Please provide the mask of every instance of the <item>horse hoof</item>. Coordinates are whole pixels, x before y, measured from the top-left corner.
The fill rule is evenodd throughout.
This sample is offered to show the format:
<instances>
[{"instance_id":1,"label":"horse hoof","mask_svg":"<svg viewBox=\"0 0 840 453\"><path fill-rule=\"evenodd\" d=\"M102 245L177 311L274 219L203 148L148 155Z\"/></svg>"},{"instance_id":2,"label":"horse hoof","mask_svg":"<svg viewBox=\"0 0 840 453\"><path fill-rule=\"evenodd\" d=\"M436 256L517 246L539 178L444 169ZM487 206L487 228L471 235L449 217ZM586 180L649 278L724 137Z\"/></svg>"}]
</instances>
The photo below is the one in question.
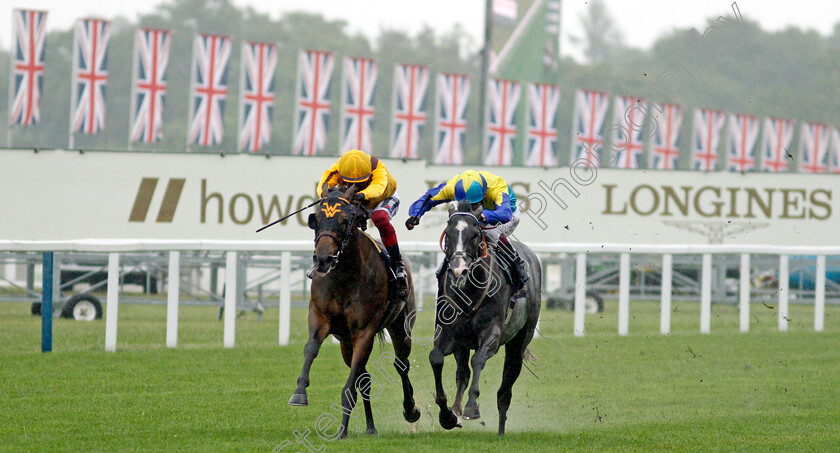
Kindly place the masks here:
<instances>
[{"instance_id":1,"label":"horse hoof","mask_svg":"<svg viewBox=\"0 0 840 453\"><path fill-rule=\"evenodd\" d=\"M413 423L418 421L421 415L421 413L417 407L415 406L412 410L408 411L404 410L403 414L405 419L408 423Z\"/></svg>"},{"instance_id":2,"label":"horse hoof","mask_svg":"<svg viewBox=\"0 0 840 453\"><path fill-rule=\"evenodd\" d=\"M458 418L448 407L445 411L441 411L439 417L439 421L441 426L446 430L450 430L456 427L460 428L462 426L459 422Z\"/></svg>"},{"instance_id":3,"label":"horse hoof","mask_svg":"<svg viewBox=\"0 0 840 453\"><path fill-rule=\"evenodd\" d=\"M307 394L300 394L296 393L291 396L289 401L289 405L296 406L308 406L308 399Z\"/></svg>"},{"instance_id":4,"label":"horse hoof","mask_svg":"<svg viewBox=\"0 0 840 453\"><path fill-rule=\"evenodd\" d=\"M480 416L480 411L477 405L471 405L467 404L462 415L466 420L476 420L480 419L481 415Z\"/></svg>"},{"instance_id":5,"label":"horse hoof","mask_svg":"<svg viewBox=\"0 0 840 453\"><path fill-rule=\"evenodd\" d=\"M366 429L366 434L369 435L378 435L378 433L376 429L374 428L370 428Z\"/></svg>"}]
</instances>

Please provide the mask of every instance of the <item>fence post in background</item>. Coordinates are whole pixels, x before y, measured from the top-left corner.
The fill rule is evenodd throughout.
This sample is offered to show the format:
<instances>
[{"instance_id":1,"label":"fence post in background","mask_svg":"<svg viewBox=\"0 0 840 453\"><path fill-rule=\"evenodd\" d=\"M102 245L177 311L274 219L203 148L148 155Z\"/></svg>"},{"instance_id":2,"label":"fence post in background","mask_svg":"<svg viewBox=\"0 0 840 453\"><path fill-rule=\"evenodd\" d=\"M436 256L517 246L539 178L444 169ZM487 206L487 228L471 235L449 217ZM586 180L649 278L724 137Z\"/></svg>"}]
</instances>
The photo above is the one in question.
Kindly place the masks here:
<instances>
[{"instance_id":1,"label":"fence post in background","mask_svg":"<svg viewBox=\"0 0 840 453\"><path fill-rule=\"evenodd\" d=\"M291 293L291 252L285 251L281 255L281 267L279 305L279 346L288 345L290 337L290 315Z\"/></svg>"},{"instance_id":2,"label":"fence post in background","mask_svg":"<svg viewBox=\"0 0 840 453\"><path fill-rule=\"evenodd\" d=\"M105 350L109 352L115 352L117 343L118 298L119 293L120 271L120 263L119 253L109 253L108 260L108 269L106 313L106 327Z\"/></svg>"},{"instance_id":3,"label":"fence post in background","mask_svg":"<svg viewBox=\"0 0 840 453\"><path fill-rule=\"evenodd\" d=\"M167 282L167 327L166 344L167 348L173 348L177 347L178 335L179 301L180 281L180 251L170 251Z\"/></svg>"},{"instance_id":4,"label":"fence post in background","mask_svg":"<svg viewBox=\"0 0 840 453\"><path fill-rule=\"evenodd\" d=\"M54 252L43 252L42 277L42 297L41 308L42 324L42 343L41 348L42 352L50 352L52 349L52 329L53 307L53 268Z\"/></svg>"},{"instance_id":5,"label":"fence post in background","mask_svg":"<svg viewBox=\"0 0 840 453\"><path fill-rule=\"evenodd\" d=\"M586 253L578 253L576 261L575 292L574 311L574 335L580 337L584 335L584 322L585 308L586 286Z\"/></svg>"},{"instance_id":6,"label":"fence post in background","mask_svg":"<svg viewBox=\"0 0 840 453\"><path fill-rule=\"evenodd\" d=\"M620 253L619 299L618 308L618 334L625 337L628 333L629 317L629 294L630 272L630 253Z\"/></svg>"},{"instance_id":7,"label":"fence post in background","mask_svg":"<svg viewBox=\"0 0 840 453\"><path fill-rule=\"evenodd\" d=\"M707 253L702 255L701 293L700 332L706 334L710 333L711 290L712 268L712 255Z\"/></svg>"},{"instance_id":8,"label":"fence post in background","mask_svg":"<svg viewBox=\"0 0 840 453\"><path fill-rule=\"evenodd\" d=\"M789 282L789 260L787 255L780 255L779 262L779 297L778 304L779 312L778 325L780 331L788 331L788 304Z\"/></svg>"},{"instance_id":9,"label":"fence post in background","mask_svg":"<svg viewBox=\"0 0 840 453\"><path fill-rule=\"evenodd\" d=\"M823 331L824 327L825 303L826 269L826 255L818 255L816 261L815 299L814 330L819 332Z\"/></svg>"},{"instance_id":10,"label":"fence post in background","mask_svg":"<svg viewBox=\"0 0 840 453\"><path fill-rule=\"evenodd\" d=\"M750 308L750 254L746 253L740 255L739 277L740 281L740 332L749 332Z\"/></svg>"},{"instance_id":11,"label":"fence post in background","mask_svg":"<svg viewBox=\"0 0 840 453\"><path fill-rule=\"evenodd\" d=\"M237 280L237 252L227 251L226 256L225 281L224 323L223 342L224 348L233 348L235 341L235 328L236 306L238 288L236 284Z\"/></svg>"},{"instance_id":12,"label":"fence post in background","mask_svg":"<svg viewBox=\"0 0 840 453\"><path fill-rule=\"evenodd\" d=\"M662 261L661 291L660 328L661 335L670 335L671 315L672 280L672 254L663 254Z\"/></svg>"}]
</instances>

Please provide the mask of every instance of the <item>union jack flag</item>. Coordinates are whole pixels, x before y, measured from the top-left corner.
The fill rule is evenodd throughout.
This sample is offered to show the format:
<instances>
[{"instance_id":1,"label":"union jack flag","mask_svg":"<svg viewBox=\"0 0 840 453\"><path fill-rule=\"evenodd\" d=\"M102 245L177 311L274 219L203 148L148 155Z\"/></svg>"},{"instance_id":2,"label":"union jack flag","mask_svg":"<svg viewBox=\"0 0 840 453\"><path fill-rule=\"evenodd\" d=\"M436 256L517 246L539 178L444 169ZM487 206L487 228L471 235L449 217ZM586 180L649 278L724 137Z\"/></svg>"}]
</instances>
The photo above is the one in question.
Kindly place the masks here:
<instances>
[{"instance_id":1,"label":"union jack flag","mask_svg":"<svg viewBox=\"0 0 840 453\"><path fill-rule=\"evenodd\" d=\"M352 149L358 149L372 152L372 125L374 117L374 98L377 75L377 65L375 60L367 58L344 58L344 65L342 91L342 110L340 154Z\"/></svg>"},{"instance_id":2,"label":"union jack flag","mask_svg":"<svg viewBox=\"0 0 840 453\"><path fill-rule=\"evenodd\" d=\"M397 64L394 71L393 110L393 118L391 130L391 145L390 156L394 158L419 158L418 146L426 121L426 95L429 82L429 71L427 66L419 65Z\"/></svg>"},{"instance_id":3,"label":"union jack flag","mask_svg":"<svg viewBox=\"0 0 840 453\"><path fill-rule=\"evenodd\" d=\"M613 115L614 121L612 140L612 148L616 153L613 166L617 168L640 168L643 149L643 124L647 111L648 101L644 99L625 96L615 96Z\"/></svg>"},{"instance_id":4,"label":"union jack flag","mask_svg":"<svg viewBox=\"0 0 840 453\"><path fill-rule=\"evenodd\" d=\"M827 160L827 153L830 135L830 126L823 124L806 122L802 124L800 139L800 156L801 160L800 171L807 173L822 173L826 172Z\"/></svg>"},{"instance_id":5,"label":"union jack flag","mask_svg":"<svg viewBox=\"0 0 840 453\"><path fill-rule=\"evenodd\" d=\"M24 10L14 9L13 14L13 32L12 79L13 93L11 97L9 123L13 124L30 125L38 123L40 118L40 97L43 85L45 35L45 28L47 12L43 11Z\"/></svg>"},{"instance_id":6,"label":"union jack flag","mask_svg":"<svg viewBox=\"0 0 840 453\"><path fill-rule=\"evenodd\" d=\"M679 132L683 113L682 107L676 104L654 103L653 108L656 112L652 113L652 118L656 124L653 135L653 147L651 155L651 168L658 169L677 169L680 145L680 136Z\"/></svg>"},{"instance_id":7,"label":"union jack flag","mask_svg":"<svg viewBox=\"0 0 840 453\"><path fill-rule=\"evenodd\" d=\"M737 114L730 114L730 124L727 143L727 169L730 171L750 171L756 169L756 146L758 138L759 126L759 120L756 116Z\"/></svg>"},{"instance_id":8,"label":"union jack flag","mask_svg":"<svg viewBox=\"0 0 840 453\"><path fill-rule=\"evenodd\" d=\"M107 49L111 27L108 21L93 19L82 19L77 21L75 29L73 85L72 97L73 103L71 121L71 132L80 131L90 135L98 132L104 127L105 111L105 91L107 79Z\"/></svg>"},{"instance_id":9,"label":"union jack flag","mask_svg":"<svg viewBox=\"0 0 840 453\"><path fill-rule=\"evenodd\" d=\"M544 167L557 165L557 128L556 123L560 94L559 86L553 84L531 83L527 86L528 104L528 123L527 136L528 156L526 165Z\"/></svg>"},{"instance_id":10,"label":"union jack flag","mask_svg":"<svg viewBox=\"0 0 840 453\"><path fill-rule=\"evenodd\" d=\"M330 104L330 84L334 63L334 55L330 52L300 50L298 61L297 88L297 113L295 117L292 150L295 155L316 155L323 149L326 143Z\"/></svg>"},{"instance_id":11,"label":"union jack flag","mask_svg":"<svg viewBox=\"0 0 840 453\"><path fill-rule=\"evenodd\" d=\"M258 152L269 142L271 134L271 120L273 111L274 95L274 75L277 63L277 46L271 43L245 42L242 47L240 82L241 82L240 96L238 149Z\"/></svg>"},{"instance_id":12,"label":"union jack flag","mask_svg":"<svg viewBox=\"0 0 840 453\"><path fill-rule=\"evenodd\" d=\"M436 92L437 115L436 132L436 146L434 163L439 164L462 164L466 123L466 108L470 90L470 81L468 76L456 74L442 74L437 74Z\"/></svg>"},{"instance_id":13,"label":"union jack flag","mask_svg":"<svg viewBox=\"0 0 840 453\"><path fill-rule=\"evenodd\" d=\"M193 74L191 96L191 105L188 142L206 146L221 144L223 137L223 118L225 102L227 94L227 66L231 52L231 37L216 35L203 34L195 37L192 70Z\"/></svg>"},{"instance_id":14,"label":"union jack flag","mask_svg":"<svg viewBox=\"0 0 840 453\"><path fill-rule=\"evenodd\" d=\"M761 148L762 152L762 159L761 170L771 172L781 172L788 170L788 150L791 145L794 129L793 121L785 119L775 118L765 118L764 125Z\"/></svg>"},{"instance_id":15,"label":"union jack flag","mask_svg":"<svg viewBox=\"0 0 840 453\"><path fill-rule=\"evenodd\" d=\"M156 142L162 139L163 108L166 89L166 73L171 42L171 35L169 31L152 29L141 29L137 31L135 43L135 55L134 78L130 127L130 142L140 141L148 143Z\"/></svg>"},{"instance_id":16,"label":"union jack flag","mask_svg":"<svg viewBox=\"0 0 840 453\"><path fill-rule=\"evenodd\" d=\"M832 162L832 173L840 173L840 129L836 128L832 128L831 156Z\"/></svg>"},{"instance_id":17,"label":"union jack flag","mask_svg":"<svg viewBox=\"0 0 840 453\"><path fill-rule=\"evenodd\" d=\"M697 109L694 113L694 117L691 147L692 163L692 168L696 170L708 171L717 170L718 156L717 150L722 129L725 123L726 115L721 111L710 109Z\"/></svg>"},{"instance_id":18,"label":"union jack flag","mask_svg":"<svg viewBox=\"0 0 840 453\"><path fill-rule=\"evenodd\" d=\"M572 139L571 163L583 158L591 168L600 166L600 158L598 148L603 142L605 117L609 106L609 96L606 92L583 90L576 90L573 124L573 130L575 134Z\"/></svg>"},{"instance_id":19,"label":"union jack flag","mask_svg":"<svg viewBox=\"0 0 840 453\"><path fill-rule=\"evenodd\" d=\"M521 94L521 86L519 82L500 79L492 79L488 82L485 136L485 156L484 161L485 165L491 165L506 166L512 163L517 130L517 116L519 99Z\"/></svg>"}]
</instances>

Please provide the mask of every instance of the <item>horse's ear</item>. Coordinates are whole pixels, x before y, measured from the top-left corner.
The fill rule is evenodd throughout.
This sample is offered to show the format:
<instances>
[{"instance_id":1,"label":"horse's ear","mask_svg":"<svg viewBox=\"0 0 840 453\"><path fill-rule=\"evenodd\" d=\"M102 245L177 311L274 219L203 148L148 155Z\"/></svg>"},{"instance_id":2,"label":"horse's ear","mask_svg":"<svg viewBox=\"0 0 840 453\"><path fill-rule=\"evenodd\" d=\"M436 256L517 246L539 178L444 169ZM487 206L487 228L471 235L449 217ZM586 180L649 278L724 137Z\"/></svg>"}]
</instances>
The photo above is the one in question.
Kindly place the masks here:
<instances>
[{"instance_id":1,"label":"horse's ear","mask_svg":"<svg viewBox=\"0 0 840 453\"><path fill-rule=\"evenodd\" d=\"M344 195L344 199L351 200L353 195L355 194L357 188L355 183L348 188Z\"/></svg>"},{"instance_id":2,"label":"horse's ear","mask_svg":"<svg viewBox=\"0 0 840 453\"><path fill-rule=\"evenodd\" d=\"M454 204L450 204L448 210L448 216L450 217L456 212L456 208Z\"/></svg>"},{"instance_id":3,"label":"horse's ear","mask_svg":"<svg viewBox=\"0 0 840 453\"><path fill-rule=\"evenodd\" d=\"M478 204L478 206L474 208L471 207L471 213L476 216L478 216L483 212L484 208L482 204Z\"/></svg>"},{"instance_id":4,"label":"horse's ear","mask_svg":"<svg viewBox=\"0 0 840 453\"><path fill-rule=\"evenodd\" d=\"M329 194L328 181L325 181L321 188L321 198L327 198Z\"/></svg>"},{"instance_id":5,"label":"horse's ear","mask_svg":"<svg viewBox=\"0 0 840 453\"><path fill-rule=\"evenodd\" d=\"M317 221L316 214L311 212L308 218L308 225L310 229L315 230L317 226Z\"/></svg>"}]
</instances>

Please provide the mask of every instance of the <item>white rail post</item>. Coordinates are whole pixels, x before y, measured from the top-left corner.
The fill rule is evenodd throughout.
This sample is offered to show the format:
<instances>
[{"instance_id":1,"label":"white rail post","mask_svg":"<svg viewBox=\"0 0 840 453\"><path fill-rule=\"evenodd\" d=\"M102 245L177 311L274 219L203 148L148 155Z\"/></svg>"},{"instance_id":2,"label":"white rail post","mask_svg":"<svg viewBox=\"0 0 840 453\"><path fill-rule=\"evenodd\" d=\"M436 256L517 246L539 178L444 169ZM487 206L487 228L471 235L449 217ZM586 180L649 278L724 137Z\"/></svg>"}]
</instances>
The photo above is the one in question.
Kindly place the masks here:
<instances>
[{"instance_id":1,"label":"white rail post","mask_svg":"<svg viewBox=\"0 0 840 453\"><path fill-rule=\"evenodd\" d=\"M576 260L575 293L574 312L574 335L580 337L584 335L584 322L585 308L586 286L586 253L578 253Z\"/></svg>"},{"instance_id":2,"label":"white rail post","mask_svg":"<svg viewBox=\"0 0 840 453\"><path fill-rule=\"evenodd\" d=\"M707 253L702 255L701 297L700 329L701 333L710 334L711 290L712 266L712 255Z\"/></svg>"},{"instance_id":3,"label":"white rail post","mask_svg":"<svg viewBox=\"0 0 840 453\"><path fill-rule=\"evenodd\" d=\"M167 325L166 344L167 348L173 348L177 347L178 336L180 276L180 251L170 251L169 258L168 274L167 293Z\"/></svg>"},{"instance_id":4,"label":"white rail post","mask_svg":"<svg viewBox=\"0 0 840 453\"><path fill-rule=\"evenodd\" d=\"M238 289L236 285L237 259L237 252L228 251L226 255L225 282L224 323L223 344L225 348L233 348L235 343L235 328L236 306L237 293Z\"/></svg>"},{"instance_id":5,"label":"white rail post","mask_svg":"<svg viewBox=\"0 0 840 453\"><path fill-rule=\"evenodd\" d=\"M780 331L788 331L788 316L789 312L788 307L789 281L789 259L788 255L780 255L779 264L779 297L778 302L779 314L778 325Z\"/></svg>"},{"instance_id":6,"label":"white rail post","mask_svg":"<svg viewBox=\"0 0 840 453\"><path fill-rule=\"evenodd\" d=\"M107 293L106 310L106 327L105 350L109 352L115 352L117 343L118 298L119 292L119 253L109 253L108 262Z\"/></svg>"},{"instance_id":7,"label":"white rail post","mask_svg":"<svg viewBox=\"0 0 840 453\"><path fill-rule=\"evenodd\" d=\"M625 337L628 333L629 323L629 294L630 272L630 253L621 253L620 258L619 300L618 309L618 334Z\"/></svg>"},{"instance_id":8,"label":"white rail post","mask_svg":"<svg viewBox=\"0 0 840 453\"><path fill-rule=\"evenodd\" d=\"M750 254L744 252L740 257L739 273L740 285L740 304L739 308L740 312L740 332L749 332L750 310Z\"/></svg>"},{"instance_id":9,"label":"white rail post","mask_svg":"<svg viewBox=\"0 0 840 453\"><path fill-rule=\"evenodd\" d=\"M672 254L663 254L662 261L661 292L661 308L660 333L663 335L670 335L671 315L672 280Z\"/></svg>"},{"instance_id":10,"label":"white rail post","mask_svg":"<svg viewBox=\"0 0 840 453\"><path fill-rule=\"evenodd\" d=\"M281 268L279 298L279 346L288 345L290 337L290 316L291 294L291 252L285 251L281 253Z\"/></svg>"},{"instance_id":11,"label":"white rail post","mask_svg":"<svg viewBox=\"0 0 840 453\"><path fill-rule=\"evenodd\" d=\"M816 262L815 300L814 326L814 330L820 332L824 330L825 300L826 270L826 255L818 255Z\"/></svg>"}]
</instances>

